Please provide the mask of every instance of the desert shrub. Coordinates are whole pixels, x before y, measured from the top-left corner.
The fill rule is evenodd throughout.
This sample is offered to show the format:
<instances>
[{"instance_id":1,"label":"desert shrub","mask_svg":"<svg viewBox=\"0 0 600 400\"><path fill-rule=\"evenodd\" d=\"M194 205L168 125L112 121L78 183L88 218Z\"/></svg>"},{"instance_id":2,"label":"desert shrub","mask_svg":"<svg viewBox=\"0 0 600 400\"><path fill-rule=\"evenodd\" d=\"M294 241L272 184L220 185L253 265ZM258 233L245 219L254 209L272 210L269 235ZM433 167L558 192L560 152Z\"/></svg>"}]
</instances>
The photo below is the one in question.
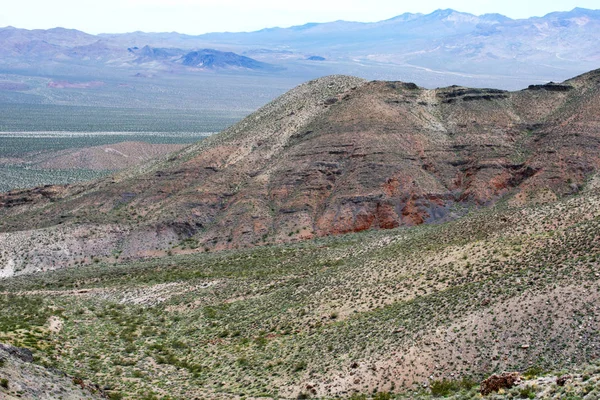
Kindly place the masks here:
<instances>
[{"instance_id":1,"label":"desert shrub","mask_svg":"<svg viewBox=\"0 0 600 400\"><path fill-rule=\"evenodd\" d=\"M469 390L476 386L477 382L472 379L464 376L461 380L451 380L445 379L431 382L430 387L431 392L433 396L446 396L454 392L457 392L461 390Z\"/></svg>"},{"instance_id":2,"label":"desert shrub","mask_svg":"<svg viewBox=\"0 0 600 400\"><path fill-rule=\"evenodd\" d=\"M536 366L532 366L526 370L523 374L523 376L527 379L533 379L545 373L545 371L542 367L535 365Z\"/></svg>"},{"instance_id":3,"label":"desert shrub","mask_svg":"<svg viewBox=\"0 0 600 400\"><path fill-rule=\"evenodd\" d=\"M519 389L519 397L523 399L535 399L536 395L536 391L534 387L527 385L529 386Z\"/></svg>"},{"instance_id":4,"label":"desert shrub","mask_svg":"<svg viewBox=\"0 0 600 400\"><path fill-rule=\"evenodd\" d=\"M430 386L431 394L438 397L445 396L449 395L450 393L458 390L458 386L456 382L450 380L444 379L440 381L438 380L431 382Z\"/></svg>"},{"instance_id":5,"label":"desert shrub","mask_svg":"<svg viewBox=\"0 0 600 400\"><path fill-rule=\"evenodd\" d=\"M391 394L386 392L379 392L381 393L377 393L373 398L373 400L391 400Z\"/></svg>"},{"instance_id":6,"label":"desert shrub","mask_svg":"<svg viewBox=\"0 0 600 400\"><path fill-rule=\"evenodd\" d=\"M135 370L132 372L132 376L135 378L142 378L144 375L145 374L141 371L139 370Z\"/></svg>"},{"instance_id":7,"label":"desert shrub","mask_svg":"<svg viewBox=\"0 0 600 400\"><path fill-rule=\"evenodd\" d=\"M107 394L107 397L111 400L119 400L123 399L124 395L122 393L118 392L111 392Z\"/></svg>"},{"instance_id":8,"label":"desert shrub","mask_svg":"<svg viewBox=\"0 0 600 400\"><path fill-rule=\"evenodd\" d=\"M158 400L159 398L156 394L152 392L147 392L149 393L146 393L140 397L140 400Z\"/></svg>"},{"instance_id":9,"label":"desert shrub","mask_svg":"<svg viewBox=\"0 0 600 400\"><path fill-rule=\"evenodd\" d=\"M461 389L468 390L470 390L478 385L478 382L472 378L468 377L463 377L459 383Z\"/></svg>"},{"instance_id":10,"label":"desert shrub","mask_svg":"<svg viewBox=\"0 0 600 400\"><path fill-rule=\"evenodd\" d=\"M305 369L306 369L307 365L305 361L300 361L294 365L293 371L295 372L299 372Z\"/></svg>"},{"instance_id":11,"label":"desert shrub","mask_svg":"<svg viewBox=\"0 0 600 400\"><path fill-rule=\"evenodd\" d=\"M350 400L367 400L367 396L364 394L358 394L354 393L349 399Z\"/></svg>"},{"instance_id":12,"label":"desert shrub","mask_svg":"<svg viewBox=\"0 0 600 400\"><path fill-rule=\"evenodd\" d=\"M175 349L184 349L188 348L188 345L185 343L179 340L176 340L171 343L171 347Z\"/></svg>"},{"instance_id":13,"label":"desert shrub","mask_svg":"<svg viewBox=\"0 0 600 400\"><path fill-rule=\"evenodd\" d=\"M6 389L10 388L9 387L9 383L8 379L4 378L3 378L1 379L0 380L0 386Z\"/></svg>"},{"instance_id":14,"label":"desert shrub","mask_svg":"<svg viewBox=\"0 0 600 400\"><path fill-rule=\"evenodd\" d=\"M257 346L261 348L263 348L267 345L268 341L267 338L262 335L260 336L259 336L254 340Z\"/></svg>"}]
</instances>

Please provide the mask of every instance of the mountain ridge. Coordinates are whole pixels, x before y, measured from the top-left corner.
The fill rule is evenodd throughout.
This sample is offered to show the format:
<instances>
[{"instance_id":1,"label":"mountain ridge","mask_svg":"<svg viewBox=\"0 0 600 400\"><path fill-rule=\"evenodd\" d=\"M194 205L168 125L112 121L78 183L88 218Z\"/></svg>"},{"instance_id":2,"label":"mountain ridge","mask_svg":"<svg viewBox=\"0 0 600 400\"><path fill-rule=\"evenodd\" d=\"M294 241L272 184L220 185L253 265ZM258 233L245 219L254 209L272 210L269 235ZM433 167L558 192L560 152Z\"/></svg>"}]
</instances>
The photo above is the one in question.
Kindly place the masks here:
<instances>
[{"instance_id":1,"label":"mountain ridge","mask_svg":"<svg viewBox=\"0 0 600 400\"><path fill-rule=\"evenodd\" d=\"M577 8L571 11L550 13L545 16L514 20L497 14L476 15L448 9L426 14L404 14L382 21L370 23L342 21L326 23L312 23L286 28L268 28L252 32L231 32L188 35L171 32L159 33L134 33L89 35L82 32L60 29L51 31L0 28L0 53L4 68L43 69L50 65L82 68L106 68L119 71L143 68L154 71L178 70L176 64L163 62L139 63L127 49L145 47L177 49L189 52L207 49L253 56L257 62L275 65L264 70L275 75L303 76L307 79L330 74L350 74L372 79L397 79L420 82L430 88L451 84L450 78L462 77L464 86L478 86L494 77L506 89L517 89L516 75L530 81L559 81L598 67L600 55L596 45L597 32L600 27L600 15L598 11ZM306 58L316 54L328 60L320 65L306 64ZM77 47L82 47L80 54L72 50ZM260 49L270 50L256 53Z\"/></svg>"},{"instance_id":2,"label":"mountain ridge","mask_svg":"<svg viewBox=\"0 0 600 400\"><path fill-rule=\"evenodd\" d=\"M369 81L343 76L331 76L306 83L280 97L232 127L165 158L96 182L66 187L51 187L0 194L3 242L11 235L20 244L3 258L4 267L29 272L52 258L57 266L88 260L90 256L106 258L119 248L123 257L161 256L183 241L194 242L196 251L230 249L274 243L300 241L323 236L440 222L455 219L472 210L504 202L514 205L549 202L580 192L600 167L599 156L592 151L600 142L600 125L595 111L600 103L600 69L558 84L536 85L517 92L454 86L430 91L409 83ZM83 248L58 254L37 252L26 268L22 248L55 231L64 245ZM103 232L99 242L84 239L95 225Z\"/></svg>"},{"instance_id":3,"label":"mountain ridge","mask_svg":"<svg viewBox=\"0 0 600 400\"><path fill-rule=\"evenodd\" d=\"M478 17L490 17L518 21L543 18L553 15L595 14L600 14L600 10L581 7L576 7L570 10L560 11L553 11L541 16L533 16L514 19L500 13L492 13L476 14L457 10L452 8L435 10L428 14L422 13L412 13L408 12L378 21L371 22L367 22L344 20L339 20L327 22L310 22L300 25L294 25L287 28L278 26L260 29L255 31L237 32L210 32L203 34L192 35L175 31L153 32L136 31L116 33L110 33L106 32L95 34L90 34L78 29L70 28L58 27L46 29L30 29L20 28L10 25L4 27L0 27L0 30L16 30L34 32L70 32L94 36L98 36L111 37L117 35L136 34L159 35L182 35L190 37L196 37L208 34L214 34L227 33L231 34L260 32L265 30L280 29L288 29L309 28L325 24L346 23L367 24L376 24L389 21L411 19L428 16L436 17L441 15L445 17L453 13Z\"/></svg>"}]
</instances>

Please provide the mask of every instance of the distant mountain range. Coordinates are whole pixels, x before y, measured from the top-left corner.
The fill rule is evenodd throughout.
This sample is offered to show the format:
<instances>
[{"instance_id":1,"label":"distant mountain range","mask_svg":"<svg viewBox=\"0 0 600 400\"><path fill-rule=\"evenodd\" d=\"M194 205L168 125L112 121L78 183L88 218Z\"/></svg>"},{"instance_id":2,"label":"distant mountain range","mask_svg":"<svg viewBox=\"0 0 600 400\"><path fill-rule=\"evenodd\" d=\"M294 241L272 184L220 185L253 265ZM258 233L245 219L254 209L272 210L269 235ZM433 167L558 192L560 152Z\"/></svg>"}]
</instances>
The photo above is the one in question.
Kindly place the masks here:
<instances>
[{"instance_id":1,"label":"distant mountain range","mask_svg":"<svg viewBox=\"0 0 600 400\"><path fill-rule=\"evenodd\" d=\"M444 73L494 75L526 75L544 80L556 75L560 79L600 66L600 11L577 8L569 12L555 12L542 17L514 20L499 14L489 14L478 16L449 9L436 11L430 14L404 14L388 20L374 23L363 23L340 21L321 24L309 24L288 28L276 28L247 33L213 33L186 40L202 40L218 48L227 47L240 51L250 48L264 47L322 56L330 60L353 60L358 63L379 63L388 65L407 66ZM121 37L134 41L135 35Z\"/></svg>"},{"instance_id":2,"label":"distant mountain range","mask_svg":"<svg viewBox=\"0 0 600 400\"><path fill-rule=\"evenodd\" d=\"M277 68L268 64L230 52L224 52L211 49L188 50L173 47L157 48L146 45L140 48L136 46L128 47L123 46L111 40L107 40L75 30L69 30L61 28L46 30L34 30L30 31L8 27L0 30L0 54L2 58L0 65L36 66L45 63L74 63L78 62L97 63L103 63L109 66L121 67L172 68L177 66L206 69L229 68L238 68L252 70L276 70Z\"/></svg>"},{"instance_id":3,"label":"distant mountain range","mask_svg":"<svg viewBox=\"0 0 600 400\"><path fill-rule=\"evenodd\" d=\"M287 89L304 80L330 74L348 74L370 79L413 81L425 87L439 87L455 84L483 87L494 86L506 89L519 89L532 82L560 81L600 66L600 11L576 8L568 12L556 12L540 17L514 20L499 14L474 15L449 9L436 11L428 15L407 13L384 21L369 23L338 21L327 23L313 23L287 28L269 28L254 32L236 33L212 33L195 36L176 33L149 33L141 32L92 35L71 29L27 30L10 27L0 28L0 73L34 74L45 77L74 76L80 79L103 81L105 75L157 77L161 74L180 74L210 72L215 73L256 74L288 80L280 86ZM11 88L23 82L6 79Z\"/></svg>"}]
</instances>

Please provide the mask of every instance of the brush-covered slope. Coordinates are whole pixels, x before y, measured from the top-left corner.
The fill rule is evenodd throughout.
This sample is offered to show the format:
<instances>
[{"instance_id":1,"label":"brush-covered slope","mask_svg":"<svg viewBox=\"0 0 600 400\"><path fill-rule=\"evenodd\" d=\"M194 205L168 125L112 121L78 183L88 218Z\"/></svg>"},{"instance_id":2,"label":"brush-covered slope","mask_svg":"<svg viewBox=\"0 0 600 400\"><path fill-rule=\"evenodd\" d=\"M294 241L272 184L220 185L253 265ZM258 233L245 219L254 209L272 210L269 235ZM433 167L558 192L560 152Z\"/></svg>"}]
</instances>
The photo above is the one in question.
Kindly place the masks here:
<instances>
[{"instance_id":1,"label":"brush-covered slope","mask_svg":"<svg viewBox=\"0 0 600 400\"><path fill-rule=\"evenodd\" d=\"M325 235L417 225L456 218L472 208L491 205L504 198L514 204L549 201L578 192L600 164L598 149L600 142L600 71L595 71L563 83L531 87L519 92L455 87L427 90L402 82L368 82L338 75L303 84L229 129L158 162L93 183L70 187L51 187L10 193L0 196L0 229L8 233L2 235L4 275L26 270L90 261L90 257L130 257L239 247L276 242L302 240ZM37 243L54 244L41 247Z\"/></svg>"},{"instance_id":2,"label":"brush-covered slope","mask_svg":"<svg viewBox=\"0 0 600 400\"><path fill-rule=\"evenodd\" d=\"M132 399L155 398L183 399L300 398L329 399L392 392L404 399L428 398L432 384L445 378L452 380L455 389L464 376L476 382L494 372L515 371L537 374L585 364L600 357L600 277L600 194L596 178L578 195L549 204L522 207L485 209L449 223L351 234L296 243L230 251L166 257L154 260L114 264L100 263L82 267L0 280L0 342L31 348L39 361L110 388L110 396ZM576 377L563 388L551 384L555 399L591 399L599 393L597 372L592 371L595 379ZM454 398L480 398L476 384L469 392ZM508 392L493 399L522 399L518 392Z\"/></svg>"}]
</instances>

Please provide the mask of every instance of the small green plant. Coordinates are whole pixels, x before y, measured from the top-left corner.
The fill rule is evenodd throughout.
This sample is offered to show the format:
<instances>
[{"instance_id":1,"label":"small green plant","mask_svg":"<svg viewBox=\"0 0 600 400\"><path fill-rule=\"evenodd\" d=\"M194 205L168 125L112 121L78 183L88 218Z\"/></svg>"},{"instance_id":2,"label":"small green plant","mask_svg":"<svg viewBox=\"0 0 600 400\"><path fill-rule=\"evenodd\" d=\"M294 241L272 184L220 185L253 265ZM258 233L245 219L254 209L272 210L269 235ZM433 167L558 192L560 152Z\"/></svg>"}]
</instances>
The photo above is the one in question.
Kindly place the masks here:
<instances>
[{"instance_id":1,"label":"small green plant","mask_svg":"<svg viewBox=\"0 0 600 400\"><path fill-rule=\"evenodd\" d=\"M8 389L9 387L9 383L8 379L4 378L0 379L0 387L5 388L3 389Z\"/></svg>"},{"instance_id":2,"label":"small green plant","mask_svg":"<svg viewBox=\"0 0 600 400\"><path fill-rule=\"evenodd\" d=\"M142 371L138 370L134 370L132 374L133 377L136 378L141 378L145 375L144 374Z\"/></svg>"},{"instance_id":3,"label":"small green plant","mask_svg":"<svg viewBox=\"0 0 600 400\"><path fill-rule=\"evenodd\" d=\"M523 399L534 399L536 396L536 389L529 385L525 387L520 389L519 390L519 397Z\"/></svg>"},{"instance_id":4,"label":"small green plant","mask_svg":"<svg viewBox=\"0 0 600 400\"><path fill-rule=\"evenodd\" d=\"M456 382L445 379L439 381L435 381L431 382L430 386L431 394L437 397L446 396L453 392L457 390Z\"/></svg>"},{"instance_id":5,"label":"small green plant","mask_svg":"<svg viewBox=\"0 0 600 400\"><path fill-rule=\"evenodd\" d=\"M156 394L152 392L147 392L149 393L145 393L142 397L141 395L140 400L157 400L159 399Z\"/></svg>"},{"instance_id":6,"label":"small green plant","mask_svg":"<svg viewBox=\"0 0 600 400\"><path fill-rule=\"evenodd\" d=\"M351 400L367 400L367 396L364 394L359 394L355 393L348 399Z\"/></svg>"},{"instance_id":7,"label":"small green plant","mask_svg":"<svg viewBox=\"0 0 600 400\"><path fill-rule=\"evenodd\" d=\"M523 375L526 379L534 379L544 374L545 370L539 366L535 365L537 366L532 366L525 371Z\"/></svg>"},{"instance_id":8,"label":"small green plant","mask_svg":"<svg viewBox=\"0 0 600 400\"><path fill-rule=\"evenodd\" d=\"M476 386L477 382L469 377L464 377L460 380L449 380L447 379L432 381L430 385L430 389L433 396L441 397L446 396L452 393L461 391L462 390L469 390Z\"/></svg>"},{"instance_id":9,"label":"small green plant","mask_svg":"<svg viewBox=\"0 0 600 400\"><path fill-rule=\"evenodd\" d=\"M294 372L299 372L305 369L306 369L307 365L305 361L300 361L293 367Z\"/></svg>"},{"instance_id":10,"label":"small green plant","mask_svg":"<svg viewBox=\"0 0 600 400\"><path fill-rule=\"evenodd\" d=\"M119 400L123 399L124 395L122 393L118 392L111 392L107 394L107 395L110 400Z\"/></svg>"},{"instance_id":11,"label":"small green plant","mask_svg":"<svg viewBox=\"0 0 600 400\"><path fill-rule=\"evenodd\" d=\"M373 398L373 400L391 400L391 394L386 392L378 392Z\"/></svg>"}]
</instances>

